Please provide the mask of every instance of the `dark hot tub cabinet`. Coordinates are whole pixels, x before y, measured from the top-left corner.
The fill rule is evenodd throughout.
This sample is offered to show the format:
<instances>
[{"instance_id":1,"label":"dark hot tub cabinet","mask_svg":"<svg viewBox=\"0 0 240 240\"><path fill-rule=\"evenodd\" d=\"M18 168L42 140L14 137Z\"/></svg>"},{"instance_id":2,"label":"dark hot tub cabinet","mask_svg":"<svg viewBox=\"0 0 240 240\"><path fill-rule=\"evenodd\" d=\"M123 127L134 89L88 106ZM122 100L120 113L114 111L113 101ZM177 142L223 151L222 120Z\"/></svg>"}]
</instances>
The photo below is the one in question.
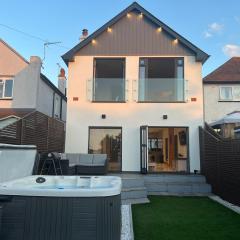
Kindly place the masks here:
<instances>
[{"instance_id":1,"label":"dark hot tub cabinet","mask_svg":"<svg viewBox=\"0 0 240 240\"><path fill-rule=\"evenodd\" d=\"M44 176L31 176L6 182L0 184L0 239L3 240L120 240L121 218L121 199L120 195L121 189L121 179L117 177L105 176Z\"/></svg>"}]
</instances>

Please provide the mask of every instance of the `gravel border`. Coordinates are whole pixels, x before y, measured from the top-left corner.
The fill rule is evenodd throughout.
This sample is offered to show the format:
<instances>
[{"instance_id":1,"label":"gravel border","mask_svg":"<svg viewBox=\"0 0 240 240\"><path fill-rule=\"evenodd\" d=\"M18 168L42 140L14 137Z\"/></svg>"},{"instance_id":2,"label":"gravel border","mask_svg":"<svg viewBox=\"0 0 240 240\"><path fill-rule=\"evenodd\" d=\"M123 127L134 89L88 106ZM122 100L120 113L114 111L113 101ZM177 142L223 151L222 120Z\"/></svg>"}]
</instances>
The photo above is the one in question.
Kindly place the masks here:
<instances>
[{"instance_id":1,"label":"gravel border","mask_svg":"<svg viewBox=\"0 0 240 240\"><path fill-rule=\"evenodd\" d=\"M122 225L121 236L121 240L134 240L133 227L132 220L132 216L131 205L122 205L121 209L122 215Z\"/></svg>"},{"instance_id":2,"label":"gravel border","mask_svg":"<svg viewBox=\"0 0 240 240\"><path fill-rule=\"evenodd\" d=\"M240 214L240 207L228 202L224 200L218 196L216 195L212 195L214 196L209 196L209 198L213 200L214 201L215 201L224 206L237 213Z\"/></svg>"}]
</instances>

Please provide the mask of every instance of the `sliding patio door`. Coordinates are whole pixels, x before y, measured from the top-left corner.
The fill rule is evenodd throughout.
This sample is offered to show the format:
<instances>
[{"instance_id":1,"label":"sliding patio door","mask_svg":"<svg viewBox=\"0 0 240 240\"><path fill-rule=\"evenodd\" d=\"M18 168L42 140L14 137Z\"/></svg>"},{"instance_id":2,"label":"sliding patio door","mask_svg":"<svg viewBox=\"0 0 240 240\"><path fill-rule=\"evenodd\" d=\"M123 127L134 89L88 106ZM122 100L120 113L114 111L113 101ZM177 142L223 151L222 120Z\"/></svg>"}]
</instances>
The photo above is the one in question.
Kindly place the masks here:
<instances>
[{"instance_id":1,"label":"sliding patio door","mask_svg":"<svg viewBox=\"0 0 240 240\"><path fill-rule=\"evenodd\" d=\"M140 129L140 165L141 169L140 169L143 174L147 173L148 165L148 126L141 126Z\"/></svg>"},{"instance_id":2,"label":"sliding patio door","mask_svg":"<svg viewBox=\"0 0 240 240\"><path fill-rule=\"evenodd\" d=\"M108 162L108 170L112 172L119 172L121 171L122 161L122 128L120 127L89 127L89 141L88 152L91 154L107 154Z\"/></svg>"}]
</instances>

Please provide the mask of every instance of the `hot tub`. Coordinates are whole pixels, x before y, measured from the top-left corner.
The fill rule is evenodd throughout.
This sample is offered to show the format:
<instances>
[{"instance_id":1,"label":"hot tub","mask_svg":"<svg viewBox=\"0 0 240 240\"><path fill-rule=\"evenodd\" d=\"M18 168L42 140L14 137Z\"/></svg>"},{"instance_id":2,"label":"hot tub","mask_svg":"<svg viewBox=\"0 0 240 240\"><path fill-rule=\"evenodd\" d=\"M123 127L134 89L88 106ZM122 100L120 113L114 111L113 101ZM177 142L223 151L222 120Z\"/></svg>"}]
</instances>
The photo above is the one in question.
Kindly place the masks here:
<instances>
[{"instance_id":1,"label":"hot tub","mask_svg":"<svg viewBox=\"0 0 240 240\"><path fill-rule=\"evenodd\" d=\"M113 176L30 176L19 179L6 182L0 184L0 206L2 206L0 213L0 239L7 240L77 240L120 240L121 214L121 178Z\"/></svg>"}]
</instances>

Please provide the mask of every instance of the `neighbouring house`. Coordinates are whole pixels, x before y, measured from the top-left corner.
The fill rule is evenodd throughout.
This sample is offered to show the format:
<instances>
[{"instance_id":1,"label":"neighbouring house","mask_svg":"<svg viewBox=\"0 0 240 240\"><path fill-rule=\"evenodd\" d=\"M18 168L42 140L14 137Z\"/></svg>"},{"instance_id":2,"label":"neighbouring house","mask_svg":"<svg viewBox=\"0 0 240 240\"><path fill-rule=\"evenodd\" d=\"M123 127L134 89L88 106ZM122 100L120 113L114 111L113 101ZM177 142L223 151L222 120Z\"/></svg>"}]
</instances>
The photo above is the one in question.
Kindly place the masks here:
<instances>
[{"instance_id":1,"label":"neighbouring house","mask_svg":"<svg viewBox=\"0 0 240 240\"><path fill-rule=\"evenodd\" d=\"M215 70L203 78L204 98L204 107L205 121L210 124L217 121L221 119L226 115L236 111L240 111L240 57L232 57L232 58L219 67Z\"/></svg>"},{"instance_id":2,"label":"neighbouring house","mask_svg":"<svg viewBox=\"0 0 240 240\"><path fill-rule=\"evenodd\" d=\"M42 63L40 58L35 56L30 57L30 63L25 59L4 41L0 38L0 110L2 115L6 113L5 117L18 115L21 114L21 108L23 112L30 112L35 110L54 118L64 121L66 121L66 105L67 101L66 94L66 79L64 69L61 69L59 76L58 83L59 87L58 88L43 74L41 72Z\"/></svg>"},{"instance_id":3,"label":"neighbouring house","mask_svg":"<svg viewBox=\"0 0 240 240\"><path fill-rule=\"evenodd\" d=\"M5 42L0 38L0 143L27 144L32 144L37 145L39 151L64 151L65 133L66 111L67 104L66 89L66 79L64 69L61 69L58 78L58 87L55 86L45 75L41 73L42 62L40 58L35 56L30 57L30 63Z\"/></svg>"},{"instance_id":4,"label":"neighbouring house","mask_svg":"<svg viewBox=\"0 0 240 240\"><path fill-rule=\"evenodd\" d=\"M163 172L192 172L200 170L199 138L198 127L203 125L203 99L202 66L209 56L204 52L173 30L142 7L136 1L89 36L86 29L83 30L82 41L61 57L69 67L68 82L68 99L65 152L70 153L108 153L108 169L115 172L128 171L145 173L150 172L158 173Z\"/></svg>"},{"instance_id":5,"label":"neighbouring house","mask_svg":"<svg viewBox=\"0 0 240 240\"><path fill-rule=\"evenodd\" d=\"M214 122L210 123L210 126L223 137L226 138L239 138L240 120L240 111L236 111L226 115L222 118Z\"/></svg>"}]
</instances>

